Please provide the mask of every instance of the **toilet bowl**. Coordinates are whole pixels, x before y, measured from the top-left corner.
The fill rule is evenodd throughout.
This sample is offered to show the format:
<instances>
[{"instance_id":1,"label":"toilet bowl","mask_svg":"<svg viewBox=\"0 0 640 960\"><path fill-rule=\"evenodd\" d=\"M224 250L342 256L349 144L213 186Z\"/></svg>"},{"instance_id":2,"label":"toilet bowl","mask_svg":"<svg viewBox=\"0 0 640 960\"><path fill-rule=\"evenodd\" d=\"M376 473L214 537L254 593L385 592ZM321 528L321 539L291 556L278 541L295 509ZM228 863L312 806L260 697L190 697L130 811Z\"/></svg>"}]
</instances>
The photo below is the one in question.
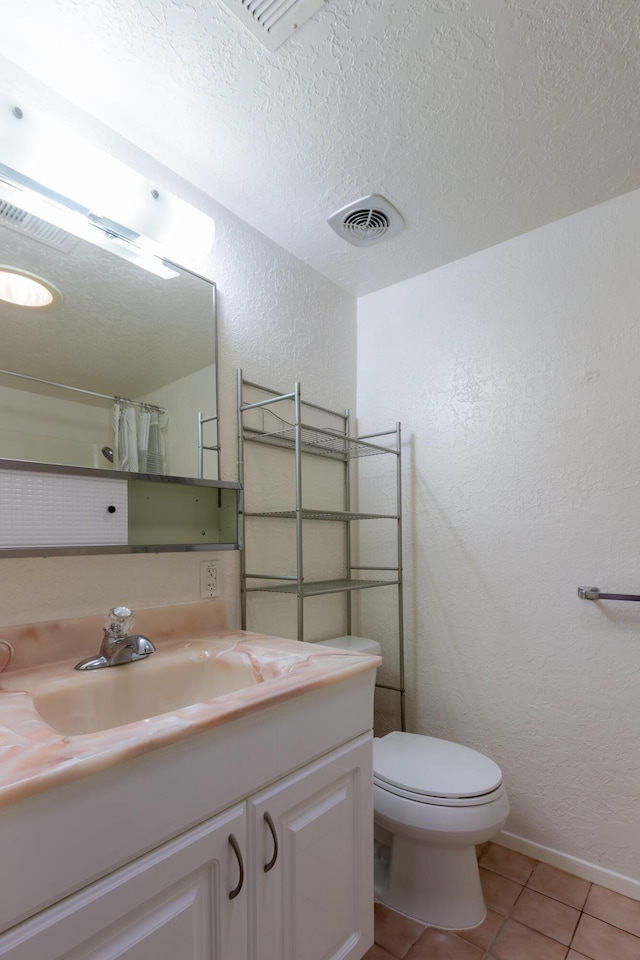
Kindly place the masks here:
<instances>
[{"instance_id":1,"label":"toilet bowl","mask_svg":"<svg viewBox=\"0 0 640 960\"><path fill-rule=\"evenodd\" d=\"M510 808L500 769L493 761L476 751L448 741L407 733L391 733L374 743L375 898L400 913L426 924L447 929L464 929L480 925L486 915L477 862L475 846L492 838L505 823Z\"/></svg>"},{"instance_id":2,"label":"toilet bowl","mask_svg":"<svg viewBox=\"0 0 640 960\"><path fill-rule=\"evenodd\" d=\"M373 759L375 899L400 913L425 924L446 929L467 929L481 924L486 915L475 849L477 845L493 838L503 826L509 813L509 803L500 768L486 756L462 745L423 735L394 732L374 741ZM322 643L340 648L380 654L380 645L365 638L341 637Z\"/></svg>"}]
</instances>

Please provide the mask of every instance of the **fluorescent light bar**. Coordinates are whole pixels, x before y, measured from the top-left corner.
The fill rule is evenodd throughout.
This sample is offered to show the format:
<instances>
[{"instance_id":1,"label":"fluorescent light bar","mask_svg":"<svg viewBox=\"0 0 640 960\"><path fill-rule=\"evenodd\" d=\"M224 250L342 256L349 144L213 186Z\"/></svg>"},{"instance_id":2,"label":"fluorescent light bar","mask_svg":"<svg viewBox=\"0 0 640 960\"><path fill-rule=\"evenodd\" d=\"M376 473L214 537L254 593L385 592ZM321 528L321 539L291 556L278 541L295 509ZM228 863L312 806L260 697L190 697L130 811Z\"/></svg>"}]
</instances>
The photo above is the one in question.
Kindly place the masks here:
<instances>
[{"instance_id":1,"label":"fluorescent light bar","mask_svg":"<svg viewBox=\"0 0 640 960\"><path fill-rule=\"evenodd\" d=\"M122 255L120 247L144 262L139 264L148 270L147 261L165 258L186 267L202 259L203 254L211 249L214 238L214 222L210 217L166 191L157 189L151 182L115 158L81 138L72 130L59 126L48 118L17 106L5 98L0 97L0 178L20 191L21 200L14 200L19 206L81 237ZM28 193L47 204L48 213L32 210ZM63 214L71 214L64 224L53 219L51 208ZM107 237L108 246L100 238Z\"/></svg>"},{"instance_id":2,"label":"fluorescent light bar","mask_svg":"<svg viewBox=\"0 0 640 960\"><path fill-rule=\"evenodd\" d=\"M50 199L34 189L7 182L3 177L12 175L12 171L8 171L0 163L0 199L5 201L81 239L85 240L122 258L163 279L170 279L179 276L177 272L164 264L162 260L130 243L115 238L93 224L82 210L65 206Z\"/></svg>"}]
</instances>

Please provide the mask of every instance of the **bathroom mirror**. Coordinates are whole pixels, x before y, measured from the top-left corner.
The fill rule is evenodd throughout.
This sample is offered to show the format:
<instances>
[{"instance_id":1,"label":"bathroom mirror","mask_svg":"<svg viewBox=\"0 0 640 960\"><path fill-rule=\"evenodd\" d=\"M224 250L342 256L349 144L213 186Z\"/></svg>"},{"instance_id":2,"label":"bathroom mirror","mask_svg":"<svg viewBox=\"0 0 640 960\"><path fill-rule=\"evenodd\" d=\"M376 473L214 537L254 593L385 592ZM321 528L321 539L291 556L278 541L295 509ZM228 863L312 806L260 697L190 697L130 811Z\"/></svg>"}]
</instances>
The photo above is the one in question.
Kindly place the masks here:
<instances>
[{"instance_id":1,"label":"bathroom mirror","mask_svg":"<svg viewBox=\"0 0 640 960\"><path fill-rule=\"evenodd\" d=\"M61 293L60 301L42 308L19 307L0 299L0 368L10 373L0 373L0 459L33 461L104 470L125 469L134 472L192 478L219 479L216 450L199 453L198 415L209 421L200 431L201 447L217 447L215 289L213 283L173 266L165 279L29 214L22 216L0 194L0 262L43 279ZM158 424L152 425L164 448L164 463L145 453L143 437L140 461L134 467L109 460L114 446L114 397L137 401L133 406L138 423L143 401L158 409Z\"/></svg>"},{"instance_id":2,"label":"bathroom mirror","mask_svg":"<svg viewBox=\"0 0 640 960\"><path fill-rule=\"evenodd\" d=\"M222 482L219 473L215 284L160 257L148 236L82 209L78 227L75 202L0 164L0 556L237 548L237 483ZM144 206L158 205L170 230L181 202L143 184ZM193 210L193 218L212 224L205 215Z\"/></svg>"}]
</instances>

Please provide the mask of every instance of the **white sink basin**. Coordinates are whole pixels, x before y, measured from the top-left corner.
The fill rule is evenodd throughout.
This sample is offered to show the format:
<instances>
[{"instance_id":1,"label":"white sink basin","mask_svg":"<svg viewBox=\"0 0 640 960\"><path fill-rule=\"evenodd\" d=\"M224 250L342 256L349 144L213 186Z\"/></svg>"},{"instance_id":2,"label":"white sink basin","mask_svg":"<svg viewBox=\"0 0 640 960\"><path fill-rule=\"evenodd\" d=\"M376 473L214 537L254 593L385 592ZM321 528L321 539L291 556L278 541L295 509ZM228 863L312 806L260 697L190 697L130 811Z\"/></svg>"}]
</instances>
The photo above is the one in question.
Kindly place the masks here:
<instances>
[{"instance_id":1,"label":"white sink basin","mask_svg":"<svg viewBox=\"0 0 640 960\"><path fill-rule=\"evenodd\" d=\"M251 687L261 681L246 655L230 649L222 653L205 643L196 641L158 651L142 661L92 671L78 672L70 668L65 676L37 683L28 690L36 711L49 726L64 736L90 734L147 719Z\"/></svg>"}]
</instances>

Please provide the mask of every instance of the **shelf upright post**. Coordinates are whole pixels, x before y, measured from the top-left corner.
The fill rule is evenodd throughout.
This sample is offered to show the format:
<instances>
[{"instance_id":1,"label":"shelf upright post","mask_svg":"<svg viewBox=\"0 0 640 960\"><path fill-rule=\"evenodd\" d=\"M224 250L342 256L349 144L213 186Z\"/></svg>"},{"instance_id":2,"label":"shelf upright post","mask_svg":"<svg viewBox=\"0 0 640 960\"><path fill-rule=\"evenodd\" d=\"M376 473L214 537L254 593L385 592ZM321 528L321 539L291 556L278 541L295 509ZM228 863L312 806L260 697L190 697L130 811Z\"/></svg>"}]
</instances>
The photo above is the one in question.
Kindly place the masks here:
<instances>
[{"instance_id":1,"label":"shelf upright post","mask_svg":"<svg viewBox=\"0 0 640 960\"><path fill-rule=\"evenodd\" d=\"M406 732L405 697L405 672L404 639L403 592L403 558L402 535L402 479L401 456L401 423L396 421L396 446L397 478L396 482L397 490L397 556L398 578L398 630L400 705L401 730Z\"/></svg>"},{"instance_id":2,"label":"shelf upright post","mask_svg":"<svg viewBox=\"0 0 640 960\"><path fill-rule=\"evenodd\" d=\"M244 480L244 451L243 434L244 430L243 415L243 406L244 402L243 389L244 382L242 369L237 369L237 392L238 396L237 421L238 467L238 479L240 486L238 501L238 527L240 547L241 618L241 629L247 630L247 601L246 578L245 533Z\"/></svg>"},{"instance_id":3,"label":"shelf upright post","mask_svg":"<svg viewBox=\"0 0 640 960\"><path fill-rule=\"evenodd\" d=\"M300 383L296 381L294 393L295 460L296 514L296 556L297 578L297 640L304 641L303 562L303 527L302 504L302 420L301 387Z\"/></svg>"},{"instance_id":4,"label":"shelf upright post","mask_svg":"<svg viewBox=\"0 0 640 960\"><path fill-rule=\"evenodd\" d=\"M216 452L216 479L221 480L220 416L219 393L219 376L215 376L214 395L215 412L213 416L204 417L202 412L198 412L197 423L198 449L198 471L197 475L199 479L204 479L204 450ZM213 331L213 342L216 371L218 363L218 332L216 287L214 283L212 293ZM205 445L203 427L209 423L215 423L215 445Z\"/></svg>"},{"instance_id":5,"label":"shelf upright post","mask_svg":"<svg viewBox=\"0 0 640 960\"><path fill-rule=\"evenodd\" d=\"M216 446L217 478L221 480L221 433L220 410L220 377L216 374L215 383L215 406L216 428ZM214 341L216 372L219 367L219 335L218 320L217 297L217 286L213 285Z\"/></svg>"},{"instance_id":6,"label":"shelf upright post","mask_svg":"<svg viewBox=\"0 0 640 960\"><path fill-rule=\"evenodd\" d=\"M344 473L345 485L345 509L348 513L351 509L351 486L350 463L348 439L350 434L350 410L345 408L344 415L345 449L345 469ZM347 579L351 579L352 571L352 523L350 519L346 523L346 573ZM346 611L347 635L352 635L352 596L350 591L346 595L346 601L347 607Z\"/></svg>"}]
</instances>

